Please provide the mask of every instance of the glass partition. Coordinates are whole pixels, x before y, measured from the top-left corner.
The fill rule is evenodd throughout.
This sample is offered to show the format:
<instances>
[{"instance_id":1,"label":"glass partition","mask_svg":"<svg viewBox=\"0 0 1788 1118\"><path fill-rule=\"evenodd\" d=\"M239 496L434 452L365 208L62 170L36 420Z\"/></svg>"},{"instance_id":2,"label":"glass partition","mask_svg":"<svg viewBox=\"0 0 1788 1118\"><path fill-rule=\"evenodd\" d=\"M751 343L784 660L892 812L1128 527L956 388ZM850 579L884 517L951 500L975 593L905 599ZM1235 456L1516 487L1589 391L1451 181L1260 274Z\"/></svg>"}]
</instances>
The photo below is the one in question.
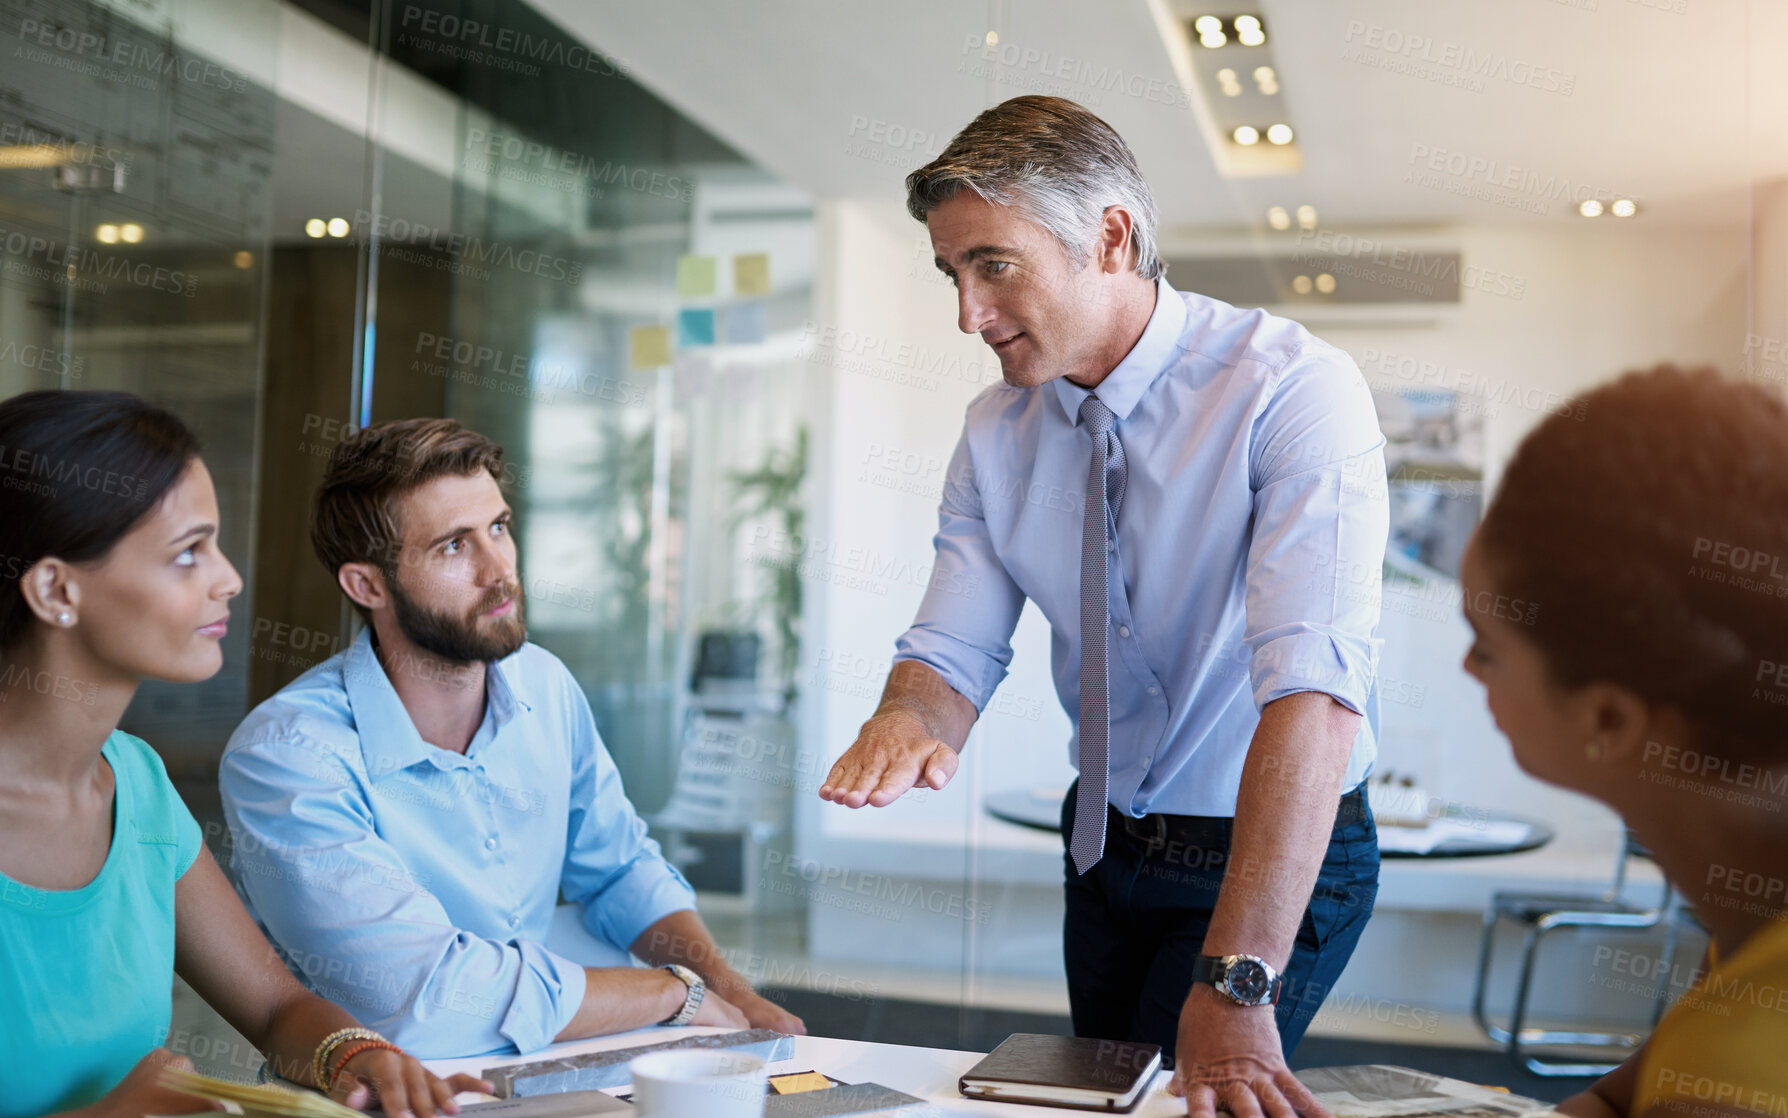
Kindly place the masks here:
<instances>
[{"instance_id":1,"label":"glass partition","mask_svg":"<svg viewBox=\"0 0 1788 1118\"><path fill-rule=\"evenodd\" d=\"M155 4L17 3L0 10L0 49L8 60L0 87L0 207L6 232L0 283L0 395L49 387L128 389L186 416L202 436L213 472L240 483L219 486L224 547L233 555L250 558L256 510L251 483L256 470L267 255L271 246L276 102L266 82L276 63L276 12L271 5L246 5L235 17L227 51L204 24L216 4L168 0ZM246 709L248 632L237 629L225 641L225 669L210 681L190 686L145 685L130 711L125 727L156 742L176 771L213 772L217 750Z\"/></svg>"}]
</instances>

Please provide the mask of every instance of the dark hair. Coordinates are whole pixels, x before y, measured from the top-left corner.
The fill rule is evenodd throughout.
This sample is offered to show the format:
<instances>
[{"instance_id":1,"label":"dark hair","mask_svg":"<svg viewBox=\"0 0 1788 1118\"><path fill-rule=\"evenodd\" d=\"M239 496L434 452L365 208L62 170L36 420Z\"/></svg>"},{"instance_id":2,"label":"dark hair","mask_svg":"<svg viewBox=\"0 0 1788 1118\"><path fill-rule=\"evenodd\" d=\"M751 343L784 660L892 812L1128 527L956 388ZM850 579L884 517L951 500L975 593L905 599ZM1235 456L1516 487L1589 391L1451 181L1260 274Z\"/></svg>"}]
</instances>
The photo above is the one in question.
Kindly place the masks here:
<instances>
[{"instance_id":1,"label":"dark hair","mask_svg":"<svg viewBox=\"0 0 1788 1118\"><path fill-rule=\"evenodd\" d=\"M41 559L51 556L76 563L100 559L157 505L201 451L197 437L178 416L125 392L47 390L25 393L0 402L0 649L12 648L24 637L33 619L19 585L26 572Z\"/></svg>"},{"instance_id":2,"label":"dark hair","mask_svg":"<svg viewBox=\"0 0 1788 1118\"><path fill-rule=\"evenodd\" d=\"M504 451L497 443L449 418L417 418L372 425L351 434L333 449L313 507L311 529L312 546L333 580L345 563L372 562L390 578L395 576L401 547L401 529L394 511L397 498L437 478L488 472L501 483ZM366 619L367 611L356 603L355 607Z\"/></svg>"},{"instance_id":3,"label":"dark hair","mask_svg":"<svg viewBox=\"0 0 1788 1118\"><path fill-rule=\"evenodd\" d=\"M1013 206L1049 231L1071 258L1078 260L1095 243L1108 206L1121 206L1131 217L1132 266L1141 279L1155 279L1164 273L1156 242L1157 210L1131 149L1106 122L1075 102L1051 96L1025 94L985 110L959 132L937 158L909 174L906 180L908 213L924 223L930 210L968 188L990 203Z\"/></svg>"},{"instance_id":4,"label":"dark hair","mask_svg":"<svg viewBox=\"0 0 1788 1118\"><path fill-rule=\"evenodd\" d=\"M1684 714L1703 748L1736 759L1780 758L1788 741L1788 688L1780 687L1768 666L1788 664L1788 408L1780 397L1756 385L1727 380L1712 369L1661 365L1596 388L1545 420L1524 439L1505 471L1478 533L1479 549L1497 591L1535 605L1530 632L1554 681L1568 688L1607 681Z\"/></svg>"}]
</instances>

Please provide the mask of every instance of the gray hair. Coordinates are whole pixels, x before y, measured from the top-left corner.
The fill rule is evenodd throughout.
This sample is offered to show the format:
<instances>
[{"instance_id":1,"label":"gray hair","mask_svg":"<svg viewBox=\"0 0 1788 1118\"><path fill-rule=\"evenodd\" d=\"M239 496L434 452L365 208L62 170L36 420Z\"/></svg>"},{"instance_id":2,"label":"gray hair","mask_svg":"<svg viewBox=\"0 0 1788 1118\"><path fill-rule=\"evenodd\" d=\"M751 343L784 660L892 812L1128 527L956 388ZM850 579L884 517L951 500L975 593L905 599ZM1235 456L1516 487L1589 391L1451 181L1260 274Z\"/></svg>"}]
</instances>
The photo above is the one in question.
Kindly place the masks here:
<instances>
[{"instance_id":1,"label":"gray hair","mask_svg":"<svg viewBox=\"0 0 1788 1118\"><path fill-rule=\"evenodd\" d=\"M906 177L907 207L914 219L924 222L929 211L968 187L988 202L1013 206L1046 229L1078 264L1092 249L1108 206L1122 207L1132 219L1133 270L1143 279L1154 280L1164 272L1156 244L1157 210L1129 146L1108 124L1076 103L1057 97L1029 95L1011 99L981 113L955 136L940 156Z\"/></svg>"}]
</instances>

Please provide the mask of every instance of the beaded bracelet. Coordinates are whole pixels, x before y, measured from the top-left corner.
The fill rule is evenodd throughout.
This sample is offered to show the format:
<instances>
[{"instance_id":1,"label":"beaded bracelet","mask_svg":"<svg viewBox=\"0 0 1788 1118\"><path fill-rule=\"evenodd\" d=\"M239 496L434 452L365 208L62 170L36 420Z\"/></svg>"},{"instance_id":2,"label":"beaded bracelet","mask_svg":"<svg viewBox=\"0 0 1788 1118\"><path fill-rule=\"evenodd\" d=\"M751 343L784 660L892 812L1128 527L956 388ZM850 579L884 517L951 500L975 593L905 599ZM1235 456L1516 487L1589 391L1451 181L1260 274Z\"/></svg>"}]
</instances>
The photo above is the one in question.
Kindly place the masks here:
<instances>
[{"instance_id":1,"label":"beaded bracelet","mask_svg":"<svg viewBox=\"0 0 1788 1118\"><path fill-rule=\"evenodd\" d=\"M332 1085L344 1070L347 1063L364 1052L384 1049L402 1054L402 1049L385 1039L364 1040L348 1048L336 1061L327 1081Z\"/></svg>"},{"instance_id":2,"label":"beaded bracelet","mask_svg":"<svg viewBox=\"0 0 1788 1118\"><path fill-rule=\"evenodd\" d=\"M327 1090L329 1081L326 1070L333 1051L343 1043L350 1040L385 1040L381 1035L371 1030L359 1027L349 1027L337 1030L324 1038L319 1044L314 1054L312 1063L313 1083L319 1090Z\"/></svg>"}]
</instances>

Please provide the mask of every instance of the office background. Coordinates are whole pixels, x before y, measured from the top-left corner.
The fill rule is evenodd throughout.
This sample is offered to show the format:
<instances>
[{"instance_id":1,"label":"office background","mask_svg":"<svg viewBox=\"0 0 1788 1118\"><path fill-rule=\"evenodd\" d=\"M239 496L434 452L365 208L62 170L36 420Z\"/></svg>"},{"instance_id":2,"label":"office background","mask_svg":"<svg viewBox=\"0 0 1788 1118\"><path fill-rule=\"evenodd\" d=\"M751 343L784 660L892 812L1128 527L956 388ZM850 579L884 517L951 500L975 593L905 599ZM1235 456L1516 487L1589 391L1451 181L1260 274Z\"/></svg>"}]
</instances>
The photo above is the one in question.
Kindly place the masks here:
<instances>
[{"instance_id":1,"label":"office background","mask_svg":"<svg viewBox=\"0 0 1788 1118\"><path fill-rule=\"evenodd\" d=\"M1469 1043L1465 1016L1480 912L1499 886L1600 887L1622 838L1611 813L1521 775L1462 669L1456 550L1520 435L1582 387L1660 359L1711 363L1778 386L1788 379L1788 78L1773 60L1788 13L1765 0L1350 0L844 4L694 0L0 0L0 396L40 387L126 388L175 409L200 429L220 492L224 546L247 578L219 677L199 686L146 685L125 725L157 746L202 816L223 741L247 709L351 638L350 618L307 544L308 501L330 448L360 424L417 414L454 416L507 447L532 638L564 659L585 689L634 800L703 891L703 911L743 971L768 986L843 1000L865 1016L900 999L938 1004L936 1043L966 1043L990 1013L1062 1014L1059 839L992 818L989 795L1067 787L1066 724L1048 680L1046 627L1033 610L1021 621L1012 675L980 722L952 786L857 814L819 803L817 785L875 704L893 647L926 585L941 476L968 400L999 375L980 340L956 332L954 298L903 204L902 179L981 109L1022 92L1066 95L1105 117L1133 146L1162 211L1161 240L1174 285L1292 316L1352 354L1381 399L1398 522L1384 575L1383 768L1464 809L1544 817L1559 834L1542 852L1465 864L1387 863L1377 916L1314 1034ZM1644 1016L1646 1006L1589 963L1587 947L1552 964L1561 1015Z\"/></svg>"}]
</instances>

